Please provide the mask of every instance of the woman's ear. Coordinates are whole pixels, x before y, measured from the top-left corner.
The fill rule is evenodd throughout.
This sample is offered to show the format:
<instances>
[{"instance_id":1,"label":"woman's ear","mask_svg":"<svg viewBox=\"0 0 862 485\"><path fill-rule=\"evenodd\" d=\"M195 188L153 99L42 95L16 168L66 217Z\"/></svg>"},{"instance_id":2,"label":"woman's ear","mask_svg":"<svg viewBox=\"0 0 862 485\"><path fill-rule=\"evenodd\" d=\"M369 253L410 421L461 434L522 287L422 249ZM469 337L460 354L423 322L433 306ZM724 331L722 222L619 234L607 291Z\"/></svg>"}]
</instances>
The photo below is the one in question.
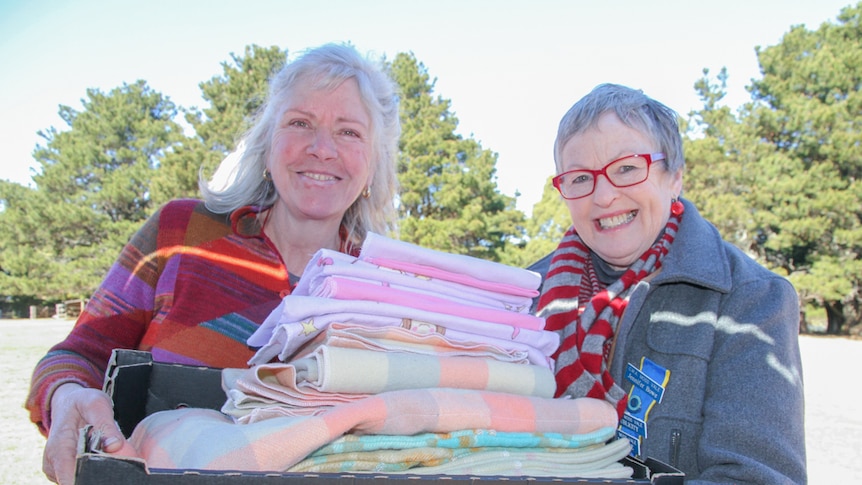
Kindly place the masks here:
<instances>
[{"instance_id":1,"label":"woman's ear","mask_svg":"<svg viewBox=\"0 0 862 485\"><path fill-rule=\"evenodd\" d=\"M685 169L685 166L683 166L673 174L671 183L672 191L677 197L681 196L683 187L683 177Z\"/></svg>"}]
</instances>

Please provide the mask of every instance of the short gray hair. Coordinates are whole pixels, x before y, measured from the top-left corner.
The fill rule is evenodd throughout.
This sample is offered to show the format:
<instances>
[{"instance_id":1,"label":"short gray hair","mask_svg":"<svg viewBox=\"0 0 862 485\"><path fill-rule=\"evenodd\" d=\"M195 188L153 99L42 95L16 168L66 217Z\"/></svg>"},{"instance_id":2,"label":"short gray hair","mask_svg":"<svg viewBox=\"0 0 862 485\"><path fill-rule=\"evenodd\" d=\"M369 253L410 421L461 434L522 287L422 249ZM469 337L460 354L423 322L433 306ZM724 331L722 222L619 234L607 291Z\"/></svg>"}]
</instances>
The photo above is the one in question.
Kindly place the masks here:
<instances>
[{"instance_id":1,"label":"short gray hair","mask_svg":"<svg viewBox=\"0 0 862 485\"><path fill-rule=\"evenodd\" d=\"M554 147L554 157L557 173L561 170L561 152L566 142L574 136L596 126L601 115L612 110L624 124L649 136L659 145L659 149L665 154L667 170L674 173L684 168L685 161L682 146L682 138L679 130L678 117L675 111L645 95L642 91L619 85L606 83L597 86L588 94L575 103L561 119Z\"/></svg>"}]
</instances>

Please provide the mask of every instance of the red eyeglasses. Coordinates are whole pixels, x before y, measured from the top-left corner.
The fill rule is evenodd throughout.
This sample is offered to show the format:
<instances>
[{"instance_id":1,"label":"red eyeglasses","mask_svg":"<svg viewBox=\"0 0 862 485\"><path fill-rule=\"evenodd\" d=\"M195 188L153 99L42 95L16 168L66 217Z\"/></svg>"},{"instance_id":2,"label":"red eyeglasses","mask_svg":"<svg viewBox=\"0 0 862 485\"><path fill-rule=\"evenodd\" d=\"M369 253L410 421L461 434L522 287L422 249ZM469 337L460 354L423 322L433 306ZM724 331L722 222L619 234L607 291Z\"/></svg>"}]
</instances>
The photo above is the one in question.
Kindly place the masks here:
<instances>
[{"instance_id":1,"label":"red eyeglasses","mask_svg":"<svg viewBox=\"0 0 862 485\"><path fill-rule=\"evenodd\" d=\"M594 192L599 175L604 175L611 184L619 188L632 186L642 183L648 178L650 166L655 162L665 160L665 153L655 153L651 154L635 154L619 158L609 163L599 170L578 169L565 172L553 178L552 182L555 188L559 191L563 198L570 200L586 197Z\"/></svg>"}]
</instances>

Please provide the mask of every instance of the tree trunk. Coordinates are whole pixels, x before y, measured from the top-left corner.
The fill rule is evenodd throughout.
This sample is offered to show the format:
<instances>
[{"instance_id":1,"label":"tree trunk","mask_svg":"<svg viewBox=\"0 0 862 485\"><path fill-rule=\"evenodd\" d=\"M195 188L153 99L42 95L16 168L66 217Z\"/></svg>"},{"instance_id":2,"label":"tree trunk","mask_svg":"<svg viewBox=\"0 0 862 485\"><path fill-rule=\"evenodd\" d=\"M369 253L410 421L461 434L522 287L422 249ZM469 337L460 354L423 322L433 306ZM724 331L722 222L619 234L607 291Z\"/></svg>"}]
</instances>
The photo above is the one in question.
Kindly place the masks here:
<instances>
[{"instance_id":1,"label":"tree trunk","mask_svg":"<svg viewBox=\"0 0 862 485\"><path fill-rule=\"evenodd\" d=\"M856 327L862 324L862 301L859 297L859 292L858 288L854 291L854 295L846 300L843 309L845 327L848 334L849 334L852 327Z\"/></svg>"},{"instance_id":2,"label":"tree trunk","mask_svg":"<svg viewBox=\"0 0 862 485\"><path fill-rule=\"evenodd\" d=\"M809 334L809 323L807 320L804 310L800 308L799 317L799 334Z\"/></svg>"},{"instance_id":3,"label":"tree trunk","mask_svg":"<svg viewBox=\"0 0 862 485\"><path fill-rule=\"evenodd\" d=\"M827 319L827 326L826 333L832 335L836 335L840 334L845 322L845 317L843 311L843 303L840 301L824 301L824 307L826 311Z\"/></svg>"}]
</instances>

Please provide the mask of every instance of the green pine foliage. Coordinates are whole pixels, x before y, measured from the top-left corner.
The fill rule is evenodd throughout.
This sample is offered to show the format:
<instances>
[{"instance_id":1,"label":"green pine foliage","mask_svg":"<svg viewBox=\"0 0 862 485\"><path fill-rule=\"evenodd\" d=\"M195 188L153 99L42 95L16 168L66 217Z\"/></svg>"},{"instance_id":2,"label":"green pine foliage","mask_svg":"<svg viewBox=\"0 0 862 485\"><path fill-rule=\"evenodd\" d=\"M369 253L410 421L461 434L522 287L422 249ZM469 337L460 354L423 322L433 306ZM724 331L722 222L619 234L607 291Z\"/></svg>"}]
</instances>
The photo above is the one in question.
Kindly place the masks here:
<instances>
[{"instance_id":1,"label":"green pine foliage","mask_svg":"<svg viewBox=\"0 0 862 485\"><path fill-rule=\"evenodd\" d=\"M496 154L482 147L477 141L455 134L459 120L450 112L451 102L433 94L434 85L425 67L411 54L397 54L391 65L391 74L401 88L401 107L402 132L398 171L401 188L398 200L400 239L434 249L496 261L500 261L506 248L518 239L524 219L523 213L515 209L515 199L500 193L496 185Z\"/></svg>"},{"instance_id":2,"label":"green pine foliage","mask_svg":"<svg viewBox=\"0 0 862 485\"><path fill-rule=\"evenodd\" d=\"M182 137L182 129L173 121L178 111L169 99L149 88L143 80L132 84L126 84L107 93L89 89L81 112L66 106L60 106L60 115L68 128L64 130L52 128L40 133L46 143L36 147L33 155L42 168L34 178L37 189L25 189L7 183L0 187L1 221L6 230L0 237L0 293L8 299L30 297L49 300L88 296L99 282L125 242L152 210L149 193L150 180L160 160Z\"/></svg>"},{"instance_id":3,"label":"green pine foliage","mask_svg":"<svg viewBox=\"0 0 862 485\"><path fill-rule=\"evenodd\" d=\"M777 273L787 276L796 286L803 306L818 306L827 316L829 333L845 333L862 322L862 130L862 3L841 10L836 22L828 22L813 30L792 26L777 45L756 49L763 76L750 84L751 101L734 110L722 104L728 73L723 69L713 77L707 69L693 85L704 105L683 119L686 157L685 193L728 240ZM65 126L39 132L45 141L32 152L41 169L31 188L0 180L0 291L0 308L90 296L127 239L157 207L175 197L197 197L199 176L206 177L235 146L265 98L268 77L287 61L287 50L253 45L221 64L221 73L199 84L206 106L181 108L140 80L106 92L88 89L80 111L64 105L58 109ZM399 238L431 248L525 267L551 252L570 225L568 210L550 183L551 166L542 196L529 218L515 208L515 198L500 193L496 184L497 155L474 139L457 134L458 122L450 101L434 93L434 81L413 54L400 53L387 65L400 88L402 128L399 165Z\"/></svg>"},{"instance_id":4,"label":"green pine foliage","mask_svg":"<svg viewBox=\"0 0 862 485\"><path fill-rule=\"evenodd\" d=\"M209 178L222 159L235 148L239 137L250 127L254 117L265 100L270 76L284 65L287 59L287 51L274 46L267 48L255 45L246 46L242 56L230 53L231 62L222 62L222 74L199 84L203 98L209 105L201 109L196 107L183 109L185 121L192 127L192 135L163 158L154 179L153 198L159 206L174 198L199 198L198 182L200 177Z\"/></svg>"},{"instance_id":5,"label":"green pine foliage","mask_svg":"<svg viewBox=\"0 0 862 485\"><path fill-rule=\"evenodd\" d=\"M862 295L858 292L862 278L862 190L859 179L862 174L862 116L862 4L842 10L836 23L825 23L814 31L793 26L778 45L756 50L764 77L752 84L752 98L758 105L755 110L757 134L776 151L765 174L776 178L761 180L777 188L757 198L763 216L758 218L766 239L759 252L770 264L785 269L807 301L823 307L827 312L829 332L839 333L847 326L859 323L862 316Z\"/></svg>"},{"instance_id":6,"label":"green pine foliage","mask_svg":"<svg viewBox=\"0 0 862 485\"><path fill-rule=\"evenodd\" d=\"M698 204L723 235L777 273L788 276L798 290L803 304L822 308L826 313L828 333L844 333L862 321L862 190L859 179L862 174L862 54L862 4L842 10L836 23L826 22L815 31L793 26L777 45L756 49L763 76L750 85L751 101L734 113L716 102L722 98L726 72L719 73L717 84L710 84L707 73L695 86L704 102L704 109L691 114L691 131L699 134L687 141L686 194Z\"/></svg>"}]
</instances>

